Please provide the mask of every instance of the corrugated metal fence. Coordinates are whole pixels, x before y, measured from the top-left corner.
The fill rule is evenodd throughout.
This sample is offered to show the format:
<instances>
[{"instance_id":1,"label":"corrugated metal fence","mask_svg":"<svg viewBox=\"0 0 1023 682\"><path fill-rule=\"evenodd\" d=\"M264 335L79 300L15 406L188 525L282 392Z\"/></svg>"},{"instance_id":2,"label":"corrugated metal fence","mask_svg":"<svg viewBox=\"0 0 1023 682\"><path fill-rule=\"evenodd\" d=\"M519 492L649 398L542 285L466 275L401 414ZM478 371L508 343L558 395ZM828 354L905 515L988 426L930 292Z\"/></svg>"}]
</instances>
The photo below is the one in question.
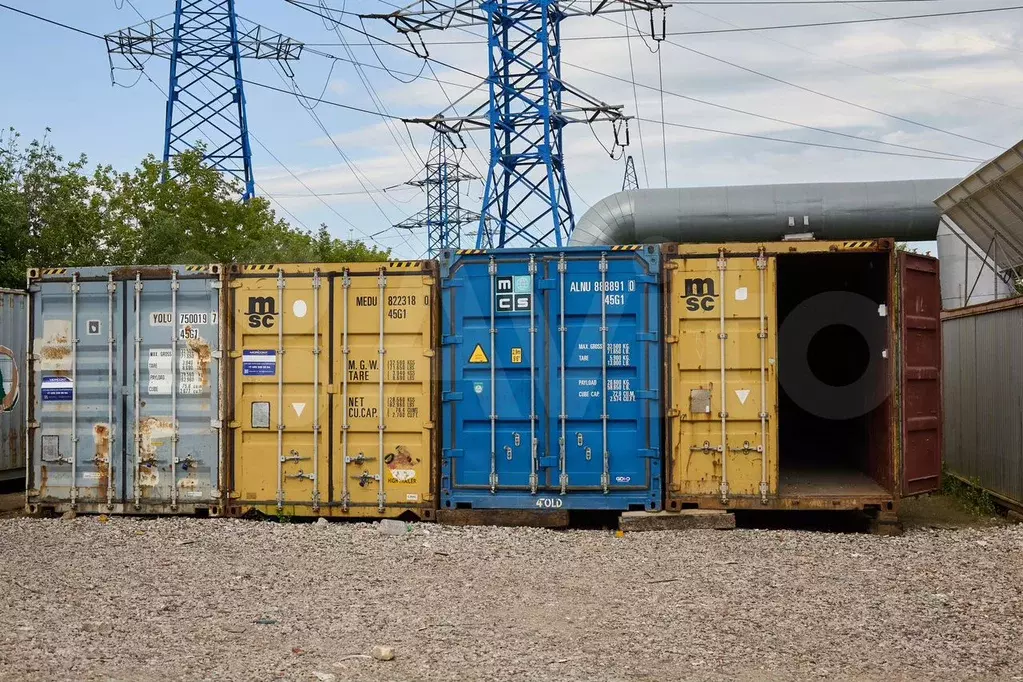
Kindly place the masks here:
<instances>
[{"instance_id":1,"label":"corrugated metal fence","mask_svg":"<svg viewBox=\"0 0 1023 682\"><path fill-rule=\"evenodd\" d=\"M1023 297L950 311L943 314L944 413L945 417L944 458L949 472L976 482L993 493L1023 506L1023 355Z\"/></svg>"}]
</instances>

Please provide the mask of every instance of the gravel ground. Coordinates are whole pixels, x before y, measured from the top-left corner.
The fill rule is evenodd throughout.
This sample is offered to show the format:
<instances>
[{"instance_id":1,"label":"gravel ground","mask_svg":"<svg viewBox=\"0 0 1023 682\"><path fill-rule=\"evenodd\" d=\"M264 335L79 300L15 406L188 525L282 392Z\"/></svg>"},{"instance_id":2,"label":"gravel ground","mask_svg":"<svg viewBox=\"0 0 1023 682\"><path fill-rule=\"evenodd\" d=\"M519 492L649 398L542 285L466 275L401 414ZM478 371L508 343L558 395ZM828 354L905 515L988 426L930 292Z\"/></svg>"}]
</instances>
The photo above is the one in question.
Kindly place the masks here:
<instances>
[{"instance_id":1,"label":"gravel ground","mask_svg":"<svg viewBox=\"0 0 1023 682\"><path fill-rule=\"evenodd\" d=\"M753 530L636 533L618 537L609 532L443 527L415 523L407 536L387 536L374 524L285 524L231 520L82 518L75 520L0 519L0 679L9 680L447 680L723 680L808 679L887 680L945 679L1022 680L1023 672L1023 526L911 531L902 537ZM394 647L395 660L383 662L368 656L375 645Z\"/></svg>"}]
</instances>

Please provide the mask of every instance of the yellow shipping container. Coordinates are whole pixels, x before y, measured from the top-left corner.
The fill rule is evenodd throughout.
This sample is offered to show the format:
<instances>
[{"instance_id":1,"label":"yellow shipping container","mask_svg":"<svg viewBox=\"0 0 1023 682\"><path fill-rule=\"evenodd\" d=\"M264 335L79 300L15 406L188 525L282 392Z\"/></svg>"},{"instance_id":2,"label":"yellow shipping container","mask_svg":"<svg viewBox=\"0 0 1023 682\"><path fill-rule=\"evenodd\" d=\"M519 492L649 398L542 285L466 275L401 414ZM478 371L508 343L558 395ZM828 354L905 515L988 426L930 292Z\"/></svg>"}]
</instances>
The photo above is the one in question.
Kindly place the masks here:
<instances>
[{"instance_id":1,"label":"yellow shipping container","mask_svg":"<svg viewBox=\"0 0 1023 682\"><path fill-rule=\"evenodd\" d=\"M897 250L891 240L839 241L803 241L757 244L669 245L665 247L666 419L666 508L864 509L893 515L898 497L934 490L940 475L940 342L937 261Z\"/></svg>"},{"instance_id":2,"label":"yellow shipping container","mask_svg":"<svg viewBox=\"0 0 1023 682\"><path fill-rule=\"evenodd\" d=\"M410 513L422 519L435 518L437 410L435 350L438 327L435 263L428 261L374 263L233 266L229 276L233 381L232 455L230 505L233 514L251 511L283 516L394 517Z\"/></svg>"}]
</instances>

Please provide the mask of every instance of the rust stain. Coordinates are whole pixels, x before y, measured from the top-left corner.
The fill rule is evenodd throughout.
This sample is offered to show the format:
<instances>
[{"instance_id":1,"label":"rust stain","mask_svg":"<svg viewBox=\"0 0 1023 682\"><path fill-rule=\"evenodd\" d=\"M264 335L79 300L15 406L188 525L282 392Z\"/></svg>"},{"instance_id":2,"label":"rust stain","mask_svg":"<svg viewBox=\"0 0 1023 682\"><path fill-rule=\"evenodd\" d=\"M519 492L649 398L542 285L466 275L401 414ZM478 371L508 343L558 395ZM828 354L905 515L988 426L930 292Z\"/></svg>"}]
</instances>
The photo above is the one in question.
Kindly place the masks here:
<instances>
[{"instance_id":1,"label":"rust stain","mask_svg":"<svg viewBox=\"0 0 1023 682\"><path fill-rule=\"evenodd\" d=\"M41 353L42 358L48 360L59 360L68 357L71 353L71 346L66 344L66 338L63 344L59 343L49 344L43 346Z\"/></svg>"},{"instance_id":2,"label":"rust stain","mask_svg":"<svg viewBox=\"0 0 1023 682\"><path fill-rule=\"evenodd\" d=\"M40 466L40 470L39 497L45 497L46 493L46 489L48 481L48 469L45 464Z\"/></svg>"},{"instance_id":3,"label":"rust stain","mask_svg":"<svg viewBox=\"0 0 1023 682\"><path fill-rule=\"evenodd\" d=\"M197 372L199 373L200 379L200 384L204 386L208 385L209 369L212 358L212 355L209 343L200 338L196 339L189 338L187 341L188 348L193 352Z\"/></svg>"},{"instance_id":4,"label":"rust stain","mask_svg":"<svg viewBox=\"0 0 1023 682\"><path fill-rule=\"evenodd\" d=\"M173 422L169 419L163 419L156 417L149 417L139 422L140 446L139 485L142 489L143 495L156 487L159 480L159 471L157 457L157 447L162 444L159 439L173 436Z\"/></svg>"},{"instance_id":5,"label":"rust stain","mask_svg":"<svg viewBox=\"0 0 1023 682\"><path fill-rule=\"evenodd\" d=\"M99 474L99 479L96 487L100 498L104 495L110 479L110 451L111 435L109 426L106 424L96 424L93 429L96 451L94 460Z\"/></svg>"},{"instance_id":6,"label":"rust stain","mask_svg":"<svg viewBox=\"0 0 1023 682\"><path fill-rule=\"evenodd\" d=\"M112 274L115 280L124 279L134 279L137 273L143 279L167 279L171 278L172 272L172 268L164 266L127 266L112 270Z\"/></svg>"}]
</instances>

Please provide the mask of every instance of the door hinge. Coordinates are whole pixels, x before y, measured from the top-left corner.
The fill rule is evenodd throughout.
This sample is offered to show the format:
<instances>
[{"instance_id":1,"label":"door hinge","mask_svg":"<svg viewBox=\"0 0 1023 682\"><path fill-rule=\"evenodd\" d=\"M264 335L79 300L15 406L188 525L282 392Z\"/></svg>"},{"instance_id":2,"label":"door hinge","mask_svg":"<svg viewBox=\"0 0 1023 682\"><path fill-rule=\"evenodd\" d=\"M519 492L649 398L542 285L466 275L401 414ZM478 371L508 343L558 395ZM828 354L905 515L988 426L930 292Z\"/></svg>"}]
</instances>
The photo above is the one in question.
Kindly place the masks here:
<instances>
[{"instance_id":1,"label":"door hinge","mask_svg":"<svg viewBox=\"0 0 1023 682\"><path fill-rule=\"evenodd\" d=\"M545 457L538 457L538 466L542 468L554 468L559 466L559 458L554 456L549 456Z\"/></svg>"},{"instance_id":2,"label":"door hinge","mask_svg":"<svg viewBox=\"0 0 1023 682\"><path fill-rule=\"evenodd\" d=\"M464 286L464 280L460 279L453 279L450 278L442 280L440 285L442 289L459 288Z\"/></svg>"},{"instance_id":3,"label":"door hinge","mask_svg":"<svg viewBox=\"0 0 1023 682\"><path fill-rule=\"evenodd\" d=\"M536 282L536 288L541 291L546 290L552 290L556 289L557 285L557 279L539 279L539 278L535 280Z\"/></svg>"},{"instance_id":4,"label":"door hinge","mask_svg":"<svg viewBox=\"0 0 1023 682\"><path fill-rule=\"evenodd\" d=\"M636 451L637 457L644 458L656 459L660 457L659 449L639 449Z\"/></svg>"},{"instance_id":5,"label":"door hinge","mask_svg":"<svg viewBox=\"0 0 1023 682\"><path fill-rule=\"evenodd\" d=\"M649 342L654 342L658 341L658 334L655 332L639 332L636 334L636 338L638 341Z\"/></svg>"},{"instance_id":6,"label":"door hinge","mask_svg":"<svg viewBox=\"0 0 1023 682\"><path fill-rule=\"evenodd\" d=\"M460 335L442 335L442 345L460 345L463 341L463 337Z\"/></svg>"},{"instance_id":7,"label":"door hinge","mask_svg":"<svg viewBox=\"0 0 1023 682\"><path fill-rule=\"evenodd\" d=\"M657 400L659 395L659 391L655 389L656 390L642 390L636 391L636 396L638 400Z\"/></svg>"},{"instance_id":8,"label":"door hinge","mask_svg":"<svg viewBox=\"0 0 1023 682\"><path fill-rule=\"evenodd\" d=\"M442 392L442 402L450 402L461 401L463 398L463 393L459 391L451 391L447 392Z\"/></svg>"},{"instance_id":9,"label":"door hinge","mask_svg":"<svg viewBox=\"0 0 1023 682\"><path fill-rule=\"evenodd\" d=\"M450 459L456 459L464 457L464 450L460 449L442 449L442 457Z\"/></svg>"}]
</instances>

